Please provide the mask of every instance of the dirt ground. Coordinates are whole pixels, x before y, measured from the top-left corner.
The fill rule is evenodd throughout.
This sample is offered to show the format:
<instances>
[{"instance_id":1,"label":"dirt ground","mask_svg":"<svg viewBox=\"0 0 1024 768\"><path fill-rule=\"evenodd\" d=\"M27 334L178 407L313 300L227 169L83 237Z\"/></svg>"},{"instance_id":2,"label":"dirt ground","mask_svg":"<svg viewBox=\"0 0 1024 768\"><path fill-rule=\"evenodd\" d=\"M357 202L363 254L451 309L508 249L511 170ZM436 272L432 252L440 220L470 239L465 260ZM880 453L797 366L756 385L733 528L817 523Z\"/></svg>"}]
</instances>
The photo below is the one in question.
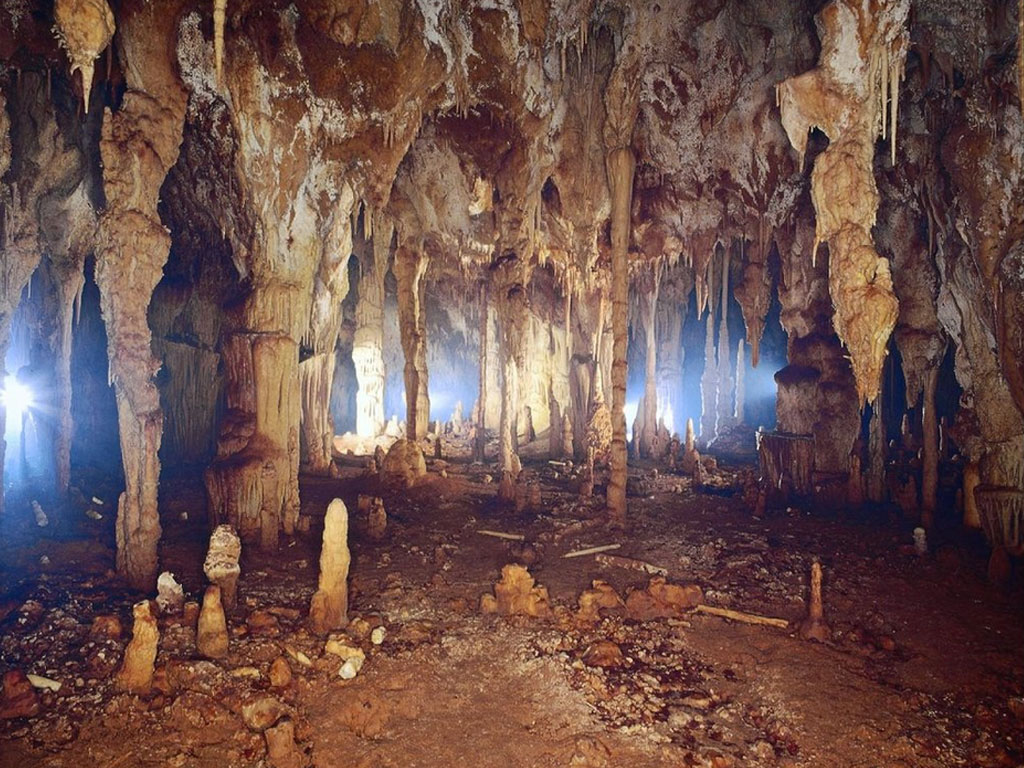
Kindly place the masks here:
<instances>
[{"instance_id":1,"label":"dirt ground","mask_svg":"<svg viewBox=\"0 0 1024 768\"><path fill-rule=\"evenodd\" d=\"M231 652L216 663L196 655L193 627L179 617L162 617L156 689L145 697L117 693L111 683L130 633L131 604L136 600L113 575L112 490L102 478L77 477L84 498L107 499L99 521L72 506L51 511L52 525L37 529L26 500L13 499L6 509L0 553L0 673L14 668L60 681L59 692L42 691L39 715L0 721L0 766L269 766L263 729L275 723L294 727L294 749L277 764L379 768L423 766L1019 766L1024 765L1024 591L1019 573L1007 590L986 585L984 543L952 526L932 532L931 553L921 558L912 550L912 523L885 507L852 512L810 508L779 509L755 520L739 492L740 473L724 469L714 488L695 489L688 478L631 467L642 495L629 498L631 524L626 532L606 529L599 499L581 500L566 490L560 467L539 461L526 464L543 486L540 507L519 512L498 504L488 468L457 460L431 464L428 476L410 491L382 491L389 520L385 539L372 542L355 508L359 493L378 493L376 479L351 462L340 479L304 478L301 507L312 527L270 556L245 548L238 609L229 618ZM315 582L324 509L337 495L352 511L351 615L386 630L380 646L354 630L346 641L363 647L367 661L353 681L338 676L341 663L304 624ZM615 608L591 625L576 618L578 596L599 578L623 596L648 584L648 573L601 565L594 557L562 558L572 549L620 543L616 554L664 567L671 583L700 585L705 604L790 620L790 629L749 625L691 611L647 621ZM198 600L205 585L201 567L208 532L200 474L164 480L162 565L180 579L190 600ZM550 592L551 618L482 615L479 597L491 591L504 565L520 559ZM832 636L825 644L800 639L794 627L806 616L809 566L816 557L824 567L825 614ZM118 615L125 629L117 639L94 636L93 619ZM268 667L283 656L292 682L271 688ZM481 528L523 534L529 546L480 535ZM622 652L610 666L594 666L595 649L612 647Z\"/></svg>"}]
</instances>

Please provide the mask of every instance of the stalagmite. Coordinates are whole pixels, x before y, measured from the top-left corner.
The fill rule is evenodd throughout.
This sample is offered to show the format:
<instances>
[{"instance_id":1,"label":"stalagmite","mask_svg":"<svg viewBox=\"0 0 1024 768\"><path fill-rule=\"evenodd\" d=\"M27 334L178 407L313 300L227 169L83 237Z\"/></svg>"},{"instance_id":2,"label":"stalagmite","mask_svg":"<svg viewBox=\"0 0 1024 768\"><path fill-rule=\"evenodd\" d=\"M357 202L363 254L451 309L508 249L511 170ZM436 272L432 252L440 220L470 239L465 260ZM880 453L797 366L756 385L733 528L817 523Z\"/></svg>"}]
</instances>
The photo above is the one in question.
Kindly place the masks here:
<instances>
[{"instance_id":1,"label":"stalagmite","mask_svg":"<svg viewBox=\"0 0 1024 768\"><path fill-rule=\"evenodd\" d=\"M351 558L348 543L348 514L345 504L339 499L334 499L328 507L325 519L320 560L320 570L318 588L312 598L310 610L310 623L314 633L323 634L343 627L347 624L348 598L348 573Z\"/></svg>"},{"instance_id":2,"label":"stalagmite","mask_svg":"<svg viewBox=\"0 0 1024 768\"><path fill-rule=\"evenodd\" d=\"M718 413L719 380L714 342L715 325L714 302L711 300L705 323L705 367L700 381L701 401L700 433L702 446L706 446L717 437Z\"/></svg>"},{"instance_id":3,"label":"stalagmite","mask_svg":"<svg viewBox=\"0 0 1024 768\"><path fill-rule=\"evenodd\" d=\"M202 605L198 620L196 643L199 654L207 658L215 659L224 657L228 653L229 640L224 610L221 600L221 589L215 584L208 587L204 594Z\"/></svg>"},{"instance_id":4,"label":"stalagmite","mask_svg":"<svg viewBox=\"0 0 1024 768\"><path fill-rule=\"evenodd\" d=\"M147 314L149 302L168 256L171 241L157 210L160 189L166 174L178 158L187 98L175 71L173 48L176 38L169 26L177 17L177 1L170 6L150 4L124 14L120 20L121 33L137 43L121 51L124 57L145 56L145 63L127 58L123 65L128 88L119 111L104 116L100 145L106 208L101 218L95 275L108 337L109 375L115 391L126 487L117 504L117 566L133 587L152 590L157 574L157 546L161 531L156 503L163 418L153 377L160 365L152 355Z\"/></svg>"},{"instance_id":5,"label":"stalagmite","mask_svg":"<svg viewBox=\"0 0 1024 768\"><path fill-rule=\"evenodd\" d=\"M398 285L398 312L402 347L405 358L404 374L407 416L407 438L413 442L427 436L429 419L429 402L426 363L426 342L425 309L422 302L422 283L429 261L421 249L402 245L396 250L393 269Z\"/></svg>"},{"instance_id":6,"label":"stalagmite","mask_svg":"<svg viewBox=\"0 0 1024 768\"><path fill-rule=\"evenodd\" d=\"M123 662L116 676L116 687L120 690L140 694L148 693L151 687L159 638L157 623L151 612L149 600L137 602L133 607L133 636L125 650Z\"/></svg>"},{"instance_id":7,"label":"stalagmite","mask_svg":"<svg viewBox=\"0 0 1024 768\"><path fill-rule=\"evenodd\" d=\"M968 528L977 529L983 527L975 496L975 490L980 484L980 475L978 462L969 462L964 465L962 480L963 518L963 525Z\"/></svg>"},{"instance_id":8,"label":"stalagmite","mask_svg":"<svg viewBox=\"0 0 1024 768\"><path fill-rule=\"evenodd\" d=\"M57 0L54 9L58 39L65 50L71 64L71 72L81 71L83 89L84 111L88 114L95 60L111 41L115 31L114 14L105 0Z\"/></svg>"},{"instance_id":9,"label":"stalagmite","mask_svg":"<svg viewBox=\"0 0 1024 768\"><path fill-rule=\"evenodd\" d=\"M211 583L219 587L221 602L227 611L233 610L236 601L237 585L240 574L241 541L231 525L223 524L215 528L210 538L208 549L203 568L204 573Z\"/></svg>"},{"instance_id":10,"label":"stalagmite","mask_svg":"<svg viewBox=\"0 0 1024 768\"><path fill-rule=\"evenodd\" d=\"M868 446L869 458L866 482L867 498L879 504L885 500L886 492L886 460L888 445L884 420L882 416L882 400L880 396L872 406L872 412L869 427L869 439Z\"/></svg>"},{"instance_id":11,"label":"stalagmite","mask_svg":"<svg viewBox=\"0 0 1024 768\"><path fill-rule=\"evenodd\" d=\"M613 432L610 461L610 472L607 490L607 506L610 519L615 525L624 525L626 521L626 486L627 468L625 406L627 372L628 314L628 250L630 231L630 212L635 161L632 150L627 146L618 146L609 151L606 158L608 179L612 197L612 309L613 343L612 376L613 399L611 411Z\"/></svg>"},{"instance_id":12,"label":"stalagmite","mask_svg":"<svg viewBox=\"0 0 1024 768\"><path fill-rule=\"evenodd\" d=\"M745 424L745 418L745 346L744 340L740 339L737 344L735 388L735 401L734 418L737 424Z\"/></svg>"},{"instance_id":13,"label":"stalagmite","mask_svg":"<svg viewBox=\"0 0 1024 768\"><path fill-rule=\"evenodd\" d=\"M573 457L573 434L571 418L568 413L564 413L562 419L562 427L561 434L562 440L561 455L565 458Z\"/></svg>"},{"instance_id":14,"label":"stalagmite","mask_svg":"<svg viewBox=\"0 0 1024 768\"><path fill-rule=\"evenodd\" d=\"M816 559L812 564L810 590L810 601L808 617L801 625L799 631L801 638L815 640L819 642L826 642L830 637L830 630L823 617L822 588L822 567Z\"/></svg>"}]
</instances>

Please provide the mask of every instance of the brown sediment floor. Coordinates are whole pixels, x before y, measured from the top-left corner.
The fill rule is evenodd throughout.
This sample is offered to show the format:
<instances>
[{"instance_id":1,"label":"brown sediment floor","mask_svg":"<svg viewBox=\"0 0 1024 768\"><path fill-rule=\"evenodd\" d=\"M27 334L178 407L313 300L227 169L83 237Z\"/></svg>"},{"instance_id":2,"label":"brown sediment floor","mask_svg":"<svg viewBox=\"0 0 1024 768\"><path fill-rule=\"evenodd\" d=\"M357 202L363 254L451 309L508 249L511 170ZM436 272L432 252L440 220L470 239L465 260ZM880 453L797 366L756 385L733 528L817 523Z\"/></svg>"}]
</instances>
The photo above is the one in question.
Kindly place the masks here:
<instances>
[{"instance_id":1,"label":"brown sediment floor","mask_svg":"<svg viewBox=\"0 0 1024 768\"><path fill-rule=\"evenodd\" d=\"M197 658L192 627L174 617L162 619L156 691L143 697L117 693L111 683L128 637L133 596L111 575L110 519L78 521L41 533L8 521L0 582L0 672L15 668L61 681L60 692L43 692L38 716L0 721L0 766L269 766L262 729L268 721L293 723L296 743L288 764L323 766L876 766L1016 766L1024 761L1024 612L1019 575L1009 592L985 585L985 547L957 530L933 533L931 555L914 555L910 524L880 509L844 514L810 508L778 510L756 521L733 488L734 474L723 469L715 493L696 491L687 479L665 474L643 480L648 496L630 498L630 527L622 533L604 527L600 500L582 501L566 491L557 466L527 463L542 483L542 507L520 512L496 504L486 468L454 461L441 478L438 463L413 490L382 492L390 520L383 541L371 541L356 510L358 493L377 492L375 479L350 466L339 480L305 478L302 500L312 528L271 555L245 549L238 610L229 619L231 653L215 663ZM353 681L339 678L340 662L304 624L316 577L322 511L335 495L345 499L352 513L351 614L386 629L380 646L354 631L347 642L363 647L367 661ZM621 594L647 585L648 574L602 566L592 557L562 558L568 550L619 542L616 553L667 568L669 582L702 586L706 604L790 620L794 630L746 625L692 612L645 622L613 610L592 626L575 618L578 594L600 578ZM178 576L190 600L200 599L206 528L201 480L168 479L161 488L165 532L161 563ZM548 589L554 610L551 619L481 615L478 600L522 552L518 544L477 534L480 528L524 534L531 573ZM808 573L814 557L825 567L825 613L833 639L824 645L800 640L794 626L805 616ZM618 645L622 658L610 669L584 664L586 651L601 640ZM126 628L120 639L98 638L89 633L95 616L117 614ZM293 678L286 688L270 687L268 666L284 655ZM253 710L272 713L261 722Z\"/></svg>"}]
</instances>

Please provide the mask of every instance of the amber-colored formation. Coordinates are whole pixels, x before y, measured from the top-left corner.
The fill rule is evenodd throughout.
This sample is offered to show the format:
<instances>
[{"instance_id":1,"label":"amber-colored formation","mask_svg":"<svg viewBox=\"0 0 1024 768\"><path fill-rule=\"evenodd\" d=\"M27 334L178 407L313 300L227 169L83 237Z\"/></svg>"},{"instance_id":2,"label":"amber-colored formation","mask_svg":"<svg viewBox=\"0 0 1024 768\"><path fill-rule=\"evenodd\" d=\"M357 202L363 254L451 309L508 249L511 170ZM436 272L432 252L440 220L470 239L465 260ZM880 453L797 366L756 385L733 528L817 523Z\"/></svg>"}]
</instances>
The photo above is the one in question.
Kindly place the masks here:
<instances>
[{"instance_id":1,"label":"amber-colored formation","mask_svg":"<svg viewBox=\"0 0 1024 768\"><path fill-rule=\"evenodd\" d=\"M893 486L882 409L910 409L921 452L904 504L926 525L940 508L941 434L970 462L973 485L1024 488L1024 282L1020 81L1020 15L1010 3L980 14L950 0L874 2L830 1L812 19L807 3L380 2L25 1L0 8L0 347L5 357L17 311L27 314L33 365L53 367L55 486L70 488L75 388L93 372L71 369L76 317L92 262L106 330L125 482L116 524L117 568L134 587L152 591L158 571L160 457L203 468L210 518L267 551L297 530L300 472L337 477L349 443L367 454L406 438L386 475L416 481L430 422L473 400L474 457L494 463L495 491L513 503L522 466L546 451L586 465L580 489L606 489L609 520L626 523L627 385L641 384L633 448L640 459L658 461L687 417L699 424L701 447L738 432L756 400L744 359L777 363L777 430L811 444L766 439L767 463L802 489L885 502ZM693 317L703 325L704 361L685 359ZM700 407L682 395L692 364L703 370ZM893 340L900 352L905 393L885 373ZM768 318L776 292L787 342L784 356ZM953 375L963 393L956 418L944 413ZM680 458L691 473L701 467L691 445ZM739 304L746 345L737 350L737 310ZM873 403L865 431L859 409Z\"/></svg>"}]
</instances>

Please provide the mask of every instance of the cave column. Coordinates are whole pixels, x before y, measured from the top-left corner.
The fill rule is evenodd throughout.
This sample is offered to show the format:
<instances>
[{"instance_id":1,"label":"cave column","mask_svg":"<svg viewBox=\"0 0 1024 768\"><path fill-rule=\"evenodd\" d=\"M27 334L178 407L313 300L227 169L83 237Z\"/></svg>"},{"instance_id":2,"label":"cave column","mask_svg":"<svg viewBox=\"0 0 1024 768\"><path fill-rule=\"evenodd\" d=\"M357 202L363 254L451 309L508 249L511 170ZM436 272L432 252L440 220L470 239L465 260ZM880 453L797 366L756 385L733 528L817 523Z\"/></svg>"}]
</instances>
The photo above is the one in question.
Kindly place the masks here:
<instances>
[{"instance_id":1,"label":"cave column","mask_svg":"<svg viewBox=\"0 0 1024 768\"><path fill-rule=\"evenodd\" d=\"M492 268L499 333L499 346L502 368L502 394L499 436L499 454L501 477L498 497L509 502L515 498L515 485L521 466L517 452L517 420L520 389L520 370L525 362L525 339L528 316L528 304L525 286L525 264L515 251L505 251Z\"/></svg>"},{"instance_id":2,"label":"cave column","mask_svg":"<svg viewBox=\"0 0 1024 768\"><path fill-rule=\"evenodd\" d=\"M28 283L39 261L38 225L34 216L19 216L22 206L15 206L12 217L14 227L6 226L1 229L0 250L3 254L0 264L0 378L0 386L6 381L7 372L5 366L6 355L10 341L11 324L24 288ZM7 114L5 94L0 89L0 178L7 172L11 159L10 122ZM0 515L4 509L4 493L3 470L6 448L4 436L6 428L6 405L0 400Z\"/></svg>"},{"instance_id":3,"label":"cave column","mask_svg":"<svg viewBox=\"0 0 1024 768\"><path fill-rule=\"evenodd\" d=\"M612 270L612 332L613 342L612 365L612 406L611 413L613 430L610 460L610 474L607 491L607 507L610 519L615 525L624 525L626 518L626 496L627 462L625 409L627 374L629 256L628 252L633 178L635 167L635 159L630 146L618 146L610 150L606 157L607 172L611 193L612 209L611 218Z\"/></svg>"},{"instance_id":4,"label":"cave column","mask_svg":"<svg viewBox=\"0 0 1024 768\"><path fill-rule=\"evenodd\" d=\"M481 321L479 335L479 384L476 413L476 432L473 447L473 460L482 463L486 460L486 407L488 386L487 385L487 356L489 330L488 313L488 291L486 281L481 281L479 289L479 309Z\"/></svg>"},{"instance_id":5,"label":"cave column","mask_svg":"<svg viewBox=\"0 0 1024 768\"><path fill-rule=\"evenodd\" d=\"M58 318L58 335L56 343L56 358L55 385L58 421L55 442L57 486L59 494L67 494L70 484L71 448L73 433L71 361L73 320L80 301L85 279L83 270L84 257L73 260L72 269L60 270L56 275L55 281L59 295Z\"/></svg>"},{"instance_id":6,"label":"cave column","mask_svg":"<svg viewBox=\"0 0 1024 768\"><path fill-rule=\"evenodd\" d=\"M332 464L334 427L330 406L335 367L336 349L342 321L342 302L349 292L348 264L352 249L351 208L353 200L347 193L335 201L335 206L320 224L326 233L313 283L308 326L303 337L303 346L312 352L299 363L301 401L301 455L305 469L314 474L327 475Z\"/></svg>"},{"instance_id":7,"label":"cave column","mask_svg":"<svg viewBox=\"0 0 1024 768\"><path fill-rule=\"evenodd\" d=\"M429 414L429 399L427 393L425 310L422 304L422 282L429 262L421 248L412 248L403 244L396 249L393 269L398 286L398 313L400 336L405 359L404 372L406 403L406 437L412 441L425 438L428 430Z\"/></svg>"},{"instance_id":8,"label":"cave column","mask_svg":"<svg viewBox=\"0 0 1024 768\"><path fill-rule=\"evenodd\" d=\"M733 406L730 401L734 396L734 383L732 370L731 347L728 324L731 248L725 248L723 255L721 286L719 334L716 357L718 376L717 416L716 435L722 428L732 421Z\"/></svg>"},{"instance_id":9,"label":"cave column","mask_svg":"<svg viewBox=\"0 0 1024 768\"><path fill-rule=\"evenodd\" d=\"M359 295L356 307L356 324L352 354L358 385L356 400L356 433L361 437L375 437L383 431L384 421L385 366L383 356L383 336L385 277L387 270L390 247L394 228L390 221L377 221L373 224L371 262L363 266L358 288Z\"/></svg>"},{"instance_id":10,"label":"cave column","mask_svg":"<svg viewBox=\"0 0 1024 768\"><path fill-rule=\"evenodd\" d=\"M645 382L642 406L642 430L639 435L635 435L637 455L641 457L651 457L658 426L657 363L656 316L661 275L660 259L652 268L652 284L647 289L641 299L642 319L645 332Z\"/></svg>"},{"instance_id":11,"label":"cave column","mask_svg":"<svg viewBox=\"0 0 1024 768\"><path fill-rule=\"evenodd\" d=\"M148 304L169 255L170 239L157 210L160 189L167 172L177 160L183 132L186 96L173 67L176 36L169 24L178 17L174 9L150 4L121 13L119 42L128 89L119 110L104 115L100 148L106 207L99 224L99 241L96 253L96 280L107 330L110 378L115 390L126 489L119 498L116 524L117 568L134 588L152 590L157 574L157 547L161 533L157 504L160 465L158 457L163 421L158 392L152 380L160 365L151 352L151 337L147 317Z\"/></svg>"},{"instance_id":12,"label":"cave column","mask_svg":"<svg viewBox=\"0 0 1024 768\"><path fill-rule=\"evenodd\" d=\"M933 522L937 504L939 449L939 429L936 411L936 393L938 377L938 366L932 366L926 371L924 379L922 412L923 434L922 468L921 523L926 528L930 528Z\"/></svg>"}]
</instances>

